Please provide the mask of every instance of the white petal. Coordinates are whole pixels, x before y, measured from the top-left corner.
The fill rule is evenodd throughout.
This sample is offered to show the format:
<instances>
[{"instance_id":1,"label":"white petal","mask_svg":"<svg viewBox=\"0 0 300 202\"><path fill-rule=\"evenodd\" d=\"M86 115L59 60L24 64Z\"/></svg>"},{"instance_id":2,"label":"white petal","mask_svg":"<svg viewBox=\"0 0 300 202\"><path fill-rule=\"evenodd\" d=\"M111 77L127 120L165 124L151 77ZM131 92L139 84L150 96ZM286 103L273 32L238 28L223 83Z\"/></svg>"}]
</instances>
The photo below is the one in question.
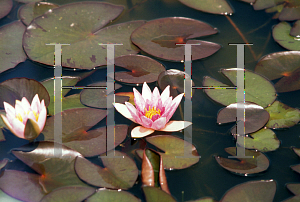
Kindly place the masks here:
<instances>
[{"instance_id":1,"label":"white petal","mask_svg":"<svg viewBox=\"0 0 300 202\"><path fill-rule=\"evenodd\" d=\"M47 111L45 105L41 111L40 111L38 120L37 122L39 126L40 130L41 131L42 131L45 125L47 116Z\"/></svg>"},{"instance_id":2,"label":"white petal","mask_svg":"<svg viewBox=\"0 0 300 202\"><path fill-rule=\"evenodd\" d=\"M148 128L146 128L142 126L138 126L134 128L131 132L131 137L134 138L141 138L149 135L153 133L155 130Z\"/></svg>"},{"instance_id":3,"label":"white petal","mask_svg":"<svg viewBox=\"0 0 300 202\"><path fill-rule=\"evenodd\" d=\"M161 95L161 98L163 104L170 96L170 86L168 85L164 90Z\"/></svg>"},{"instance_id":4,"label":"white petal","mask_svg":"<svg viewBox=\"0 0 300 202\"><path fill-rule=\"evenodd\" d=\"M33 99L31 105L31 109L36 112L38 112L38 111L40 107L40 101L38 95L39 94L36 94Z\"/></svg>"},{"instance_id":5,"label":"white petal","mask_svg":"<svg viewBox=\"0 0 300 202\"><path fill-rule=\"evenodd\" d=\"M27 97L23 97L21 101L23 109L25 110L23 111L27 111L26 112L30 110L30 104L26 98Z\"/></svg>"},{"instance_id":6,"label":"white petal","mask_svg":"<svg viewBox=\"0 0 300 202\"><path fill-rule=\"evenodd\" d=\"M9 130L13 131L12 128L12 127L8 120L4 115L0 114L1 117L4 123L7 127Z\"/></svg>"},{"instance_id":7,"label":"white petal","mask_svg":"<svg viewBox=\"0 0 300 202\"><path fill-rule=\"evenodd\" d=\"M136 123L134 119L128 109L126 105L124 104L116 103L112 104L114 105L115 109L125 117Z\"/></svg>"},{"instance_id":8,"label":"white petal","mask_svg":"<svg viewBox=\"0 0 300 202\"><path fill-rule=\"evenodd\" d=\"M152 95L151 89L149 87L145 81L142 88L142 98L143 96L145 103L147 99L150 101L151 101Z\"/></svg>"},{"instance_id":9,"label":"white petal","mask_svg":"<svg viewBox=\"0 0 300 202\"><path fill-rule=\"evenodd\" d=\"M172 132L181 130L191 125L193 123L186 121L171 121L167 123L165 127L159 130L159 131Z\"/></svg>"}]
</instances>

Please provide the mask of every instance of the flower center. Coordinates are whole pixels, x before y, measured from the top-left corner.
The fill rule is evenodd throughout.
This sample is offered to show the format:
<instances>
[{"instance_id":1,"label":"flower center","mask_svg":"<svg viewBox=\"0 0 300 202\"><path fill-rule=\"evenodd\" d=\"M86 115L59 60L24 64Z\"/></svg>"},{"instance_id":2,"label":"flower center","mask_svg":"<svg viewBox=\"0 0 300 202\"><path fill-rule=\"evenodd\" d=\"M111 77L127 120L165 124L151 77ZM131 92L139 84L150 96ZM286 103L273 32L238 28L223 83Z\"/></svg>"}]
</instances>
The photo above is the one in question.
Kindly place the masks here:
<instances>
[{"instance_id":1,"label":"flower center","mask_svg":"<svg viewBox=\"0 0 300 202\"><path fill-rule=\"evenodd\" d=\"M39 114L34 111L32 111L36 119L36 121L38 121L39 115Z\"/></svg>"},{"instance_id":2,"label":"flower center","mask_svg":"<svg viewBox=\"0 0 300 202\"><path fill-rule=\"evenodd\" d=\"M16 116L17 119L21 122L23 122L23 116L20 114L22 113L18 113ZM38 121L39 115L39 114L34 111L32 111L35 117L36 121ZM24 116L29 114L30 111L25 111L24 114Z\"/></svg>"},{"instance_id":3,"label":"flower center","mask_svg":"<svg viewBox=\"0 0 300 202\"><path fill-rule=\"evenodd\" d=\"M17 119L21 122L23 122L23 118L21 114L19 112L16 116Z\"/></svg>"},{"instance_id":4,"label":"flower center","mask_svg":"<svg viewBox=\"0 0 300 202\"><path fill-rule=\"evenodd\" d=\"M162 115L160 115L161 111L160 109L156 109L156 107L152 107L151 109L149 105L149 110L148 111L145 107L145 116L150 119L152 119L152 115L153 116L157 114L160 116Z\"/></svg>"}]
</instances>

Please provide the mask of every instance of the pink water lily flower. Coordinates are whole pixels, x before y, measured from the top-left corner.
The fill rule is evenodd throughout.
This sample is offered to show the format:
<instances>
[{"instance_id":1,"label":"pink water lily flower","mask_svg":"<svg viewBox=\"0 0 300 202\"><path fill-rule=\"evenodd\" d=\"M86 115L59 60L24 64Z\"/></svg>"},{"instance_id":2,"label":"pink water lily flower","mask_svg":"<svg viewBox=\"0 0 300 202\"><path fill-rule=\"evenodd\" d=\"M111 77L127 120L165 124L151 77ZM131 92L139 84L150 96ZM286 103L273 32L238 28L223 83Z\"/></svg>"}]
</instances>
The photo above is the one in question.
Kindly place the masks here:
<instances>
[{"instance_id":1,"label":"pink water lily flower","mask_svg":"<svg viewBox=\"0 0 300 202\"><path fill-rule=\"evenodd\" d=\"M30 134L25 134L25 126L28 119L29 119L33 120L33 124L36 131L37 135L42 131L45 125L46 120L47 112L45 105L44 100L40 101L38 95L39 94L36 94L33 99L31 105L25 97L23 97L21 101L17 100L16 99L15 107L14 107L9 104L5 102L4 103L4 107L6 112L6 116L5 116L1 114L1 118L2 118L5 124L13 134L20 138L27 139L29 139L25 137ZM31 131L27 131L28 133Z\"/></svg>"},{"instance_id":2,"label":"pink water lily flower","mask_svg":"<svg viewBox=\"0 0 300 202\"><path fill-rule=\"evenodd\" d=\"M193 123L185 121L169 121L172 116L176 110L183 96L183 93L177 96L172 100L172 96L170 96L170 86L167 86L161 94L161 96L157 87L155 87L152 93L148 85L144 82L142 89L142 95L133 87L134 95L135 108L130 102L125 102L125 104L115 103L114 105L117 111L130 120L141 125L136 127L132 130L131 135L134 138L139 138L144 137L151 134L156 130L161 131L172 132L181 130L187 127Z\"/></svg>"}]
</instances>

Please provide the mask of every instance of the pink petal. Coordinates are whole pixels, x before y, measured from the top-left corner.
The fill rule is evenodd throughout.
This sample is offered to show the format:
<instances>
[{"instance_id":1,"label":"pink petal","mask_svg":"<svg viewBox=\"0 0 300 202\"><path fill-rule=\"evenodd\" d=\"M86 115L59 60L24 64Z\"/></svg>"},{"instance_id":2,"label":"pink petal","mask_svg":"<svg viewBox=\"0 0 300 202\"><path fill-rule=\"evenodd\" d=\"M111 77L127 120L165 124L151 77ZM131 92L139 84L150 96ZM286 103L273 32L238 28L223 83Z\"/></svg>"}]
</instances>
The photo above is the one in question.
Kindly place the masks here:
<instances>
[{"instance_id":1,"label":"pink petal","mask_svg":"<svg viewBox=\"0 0 300 202\"><path fill-rule=\"evenodd\" d=\"M153 115L151 119L153 122L157 120L159 117L160 119L160 115L158 114L154 115Z\"/></svg>"},{"instance_id":2,"label":"pink petal","mask_svg":"<svg viewBox=\"0 0 300 202\"><path fill-rule=\"evenodd\" d=\"M134 119L128 109L126 105L125 104L115 103L114 104L115 109L125 117L136 123Z\"/></svg>"},{"instance_id":3,"label":"pink petal","mask_svg":"<svg viewBox=\"0 0 300 202\"><path fill-rule=\"evenodd\" d=\"M169 111L171 106L172 101L172 97L169 97L163 104L163 110L161 112L161 116L165 116L166 117L165 113Z\"/></svg>"},{"instance_id":4,"label":"pink petal","mask_svg":"<svg viewBox=\"0 0 300 202\"><path fill-rule=\"evenodd\" d=\"M4 103L3 102L6 113L6 116L9 123L12 123L12 120L15 118L16 114L15 116L15 111L14 107L13 107L9 104L5 102Z\"/></svg>"},{"instance_id":5,"label":"pink petal","mask_svg":"<svg viewBox=\"0 0 300 202\"><path fill-rule=\"evenodd\" d=\"M15 113L16 115L20 114L22 117L24 115L24 111L21 101L17 100L16 99L15 109Z\"/></svg>"},{"instance_id":6,"label":"pink petal","mask_svg":"<svg viewBox=\"0 0 300 202\"><path fill-rule=\"evenodd\" d=\"M131 137L134 138L141 138L149 135L153 133L154 131L153 129L142 127L144 126L138 126L134 128L131 132Z\"/></svg>"},{"instance_id":7,"label":"pink petal","mask_svg":"<svg viewBox=\"0 0 300 202\"><path fill-rule=\"evenodd\" d=\"M177 96L172 100L172 104L170 108L172 109L168 112L168 113L166 117L167 119L167 123L169 120L173 115L181 101L182 97L183 97L184 93L183 93Z\"/></svg>"},{"instance_id":8,"label":"pink petal","mask_svg":"<svg viewBox=\"0 0 300 202\"><path fill-rule=\"evenodd\" d=\"M168 85L164 90L161 95L161 99L163 103L170 97L170 86Z\"/></svg>"},{"instance_id":9,"label":"pink petal","mask_svg":"<svg viewBox=\"0 0 300 202\"><path fill-rule=\"evenodd\" d=\"M32 120L36 121L36 117L34 116L33 111L30 111L28 115L28 117L26 117L26 121L24 123L25 118L23 116L23 124L26 124L28 118L32 119Z\"/></svg>"},{"instance_id":10,"label":"pink petal","mask_svg":"<svg viewBox=\"0 0 300 202\"><path fill-rule=\"evenodd\" d=\"M125 102L125 104L127 107L131 115L135 121L136 122L140 124L141 124L141 120L138 115L136 108L130 103L129 102Z\"/></svg>"},{"instance_id":11,"label":"pink petal","mask_svg":"<svg viewBox=\"0 0 300 202\"><path fill-rule=\"evenodd\" d=\"M142 96L146 102L147 98L150 102L151 100L152 94L151 90L145 81L142 88Z\"/></svg>"},{"instance_id":12,"label":"pink petal","mask_svg":"<svg viewBox=\"0 0 300 202\"><path fill-rule=\"evenodd\" d=\"M31 109L36 112L38 112L38 110L40 107L40 101L38 95L39 94L36 94L33 99L31 105Z\"/></svg>"},{"instance_id":13,"label":"pink petal","mask_svg":"<svg viewBox=\"0 0 300 202\"><path fill-rule=\"evenodd\" d=\"M155 87L153 91L153 95L151 99L152 105L152 107L156 107L157 108L159 100L160 100L160 95L159 91L157 87Z\"/></svg>"},{"instance_id":14,"label":"pink petal","mask_svg":"<svg viewBox=\"0 0 300 202\"><path fill-rule=\"evenodd\" d=\"M134 95L134 100L137 111L138 110L142 112L143 112L145 107L145 103L144 99L140 93L134 88L133 87Z\"/></svg>"},{"instance_id":15,"label":"pink petal","mask_svg":"<svg viewBox=\"0 0 300 202\"><path fill-rule=\"evenodd\" d=\"M166 124L166 118L165 117L161 117L155 121L154 122L152 125L152 129L157 130L164 128L164 127Z\"/></svg>"},{"instance_id":16,"label":"pink petal","mask_svg":"<svg viewBox=\"0 0 300 202\"><path fill-rule=\"evenodd\" d=\"M26 98L27 97L23 97L21 101L24 112L25 110L26 112L30 110L30 104Z\"/></svg>"},{"instance_id":17,"label":"pink petal","mask_svg":"<svg viewBox=\"0 0 300 202\"><path fill-rule=\"evenodd\" d=\"M25 125L19 121L19 120L15 118L12 123L12 131L16 136L24 139L25 137L24 135Z\"/></svg>"},{"instance_id":18,"label":"pink petal","mask_svg":"<svg viewBox=\"0 0 300 202\"><path fill-rule=\"evenodd\" d=\"M40 133L42 131L45 125L47 116L47 111L45 105L43 108L39 113L39 117L37 122L40 129Z\"/></svg>"},{"instance_id":19,"label":"pink petal","mask_svg":"<svg viewBox=\"0 0 300 202\"><path fill-rule=\"evenodd\" d=\"M38 110L38 113L40 113L43 109L45 106L45 104L44 99L43 99L40 104L40 106Z\"/></svg>"},{"instance_id":20,"label":"pink petal","mask_svg":"<svg viewBox=\"0 0 300 202\"><path fill-rule=\"evenodd\" d=\"M171 121L167 123L164 128L163 128L158 131L172 132L181 130L191 125L193 123L186 121Z\"/></svg>"},{"instance_id":21,"label":"pink petal","mask_svg":"<svg viewBox=\"0 0 300 202\"><path fill-rule=\"evenodd\" d=\"M147 128L151 128L153 123L154 122L150 119L144 116L139 117L141 118L142 125L141 123L141 125Z\"/></svg>"}]
</instances>

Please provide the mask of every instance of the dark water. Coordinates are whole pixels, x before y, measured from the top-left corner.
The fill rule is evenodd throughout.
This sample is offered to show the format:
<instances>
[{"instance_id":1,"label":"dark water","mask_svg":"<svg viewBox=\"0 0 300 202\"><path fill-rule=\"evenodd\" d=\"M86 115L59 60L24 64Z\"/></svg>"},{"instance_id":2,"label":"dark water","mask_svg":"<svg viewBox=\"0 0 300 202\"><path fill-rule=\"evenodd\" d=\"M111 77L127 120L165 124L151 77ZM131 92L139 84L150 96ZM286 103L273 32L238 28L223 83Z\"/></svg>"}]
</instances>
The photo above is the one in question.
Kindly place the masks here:
<instances>
[{"instance_id":1,"label":"dark water","mask_svg":"<svg viewBox=\"0 0 300 202\"><path fill-rule=\"evenodd\" d=\"M224 148L235 146L235 142L229 132L232 125L217 126L216 121L217 113L222 107L209 99L202 90L197 90L193 96L193 143L201 156L199 163L187 169L166 172L171 193L179 201L185 201L210 196L219 201L224 193L235 185L252 180L267 180L272 179L277 182L277 189L274 201L281 201L293 195L285 187L285 183L300 182L300 175L292 171L289 166L300 163L299 159L292 150L291 146L300 147L300 126L298 125L286 130L276 130L275 132L282 145L278 150L266 153L271 163L269 169L265 172L252 177L237 176L225 170L218 165L213 157L215 155L229 156L225 153ZM226 16L209 14L194 10L183 5L175 0L134 0L130 1L110 0L111 3L127 5L127 8L114 24L132 20L150 20L164 17L177 16L197 19L208 23L218 28L219 33L215 35L201 38L201 39L221 44L222 48L215 54L205 59L192 62L193 69L192 77L197 87L201 86L203 77L207 75L222 81L226 82L225 78L218 72L222 68L231 68L236 66L236 47L227 45L231 43L244 43L241 37ZM272 27L280 21L271 19L273 14L268 14L263 11L254 11L251 5L235 0L229 1L236 11L230 18L253 46L255 57L250 53L249 48L245 48L245 69L253 70L259 58L270 53L284 50L273 39L271 35ZM53 69L44 67L27 59L15 68L0 74L0 82L14 77L26 77L40 81L53 76ZM27 141L19 139L6 132L6 142L0 142L0 159L5 158L14 159L13 155L7 153L10 149L25 145ZM278 94L278 100L292 107L300 108L300 91ZM105 69L100 69L77 85L87 85L94 82L104 80L106 73ZM6 17L0 20L1 26L17 19L17 9L21 4L15 2L12 12ZM178 69L184 71L183 63L160 61L168 69ZM10 169L28 170L29 168L17 160L9 165ZM128 190L141 199L140 184ZM132 123L116 113L116 123L124 123L129 125ZM64 76L77 74L70 70L62 72ZM122 91L132 91L132 86L124 86ZM178 120L182 118L177 110L173 118ZM79 90L74 90L69 93L79 93ZM181 138L182 133L174 133ZM149 86L154 89L155 84ZM140 163L138 159L137 163L140 168ZM103 121L98 125L104 125ZM129 148L135 148L135 144Z\"/></svg>"}]
</instances>

